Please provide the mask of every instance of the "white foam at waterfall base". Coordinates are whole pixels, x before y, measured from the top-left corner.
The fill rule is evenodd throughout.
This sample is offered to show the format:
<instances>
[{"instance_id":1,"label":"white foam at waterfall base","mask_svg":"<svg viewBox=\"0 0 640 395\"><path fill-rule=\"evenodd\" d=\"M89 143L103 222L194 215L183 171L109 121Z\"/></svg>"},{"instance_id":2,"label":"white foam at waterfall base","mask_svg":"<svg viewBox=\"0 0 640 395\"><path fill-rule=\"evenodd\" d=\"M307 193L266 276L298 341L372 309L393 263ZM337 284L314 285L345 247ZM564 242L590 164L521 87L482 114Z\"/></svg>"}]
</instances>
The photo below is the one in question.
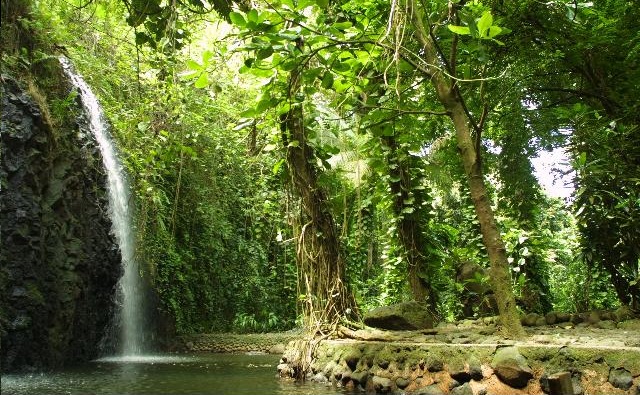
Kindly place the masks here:
<instances>
[{"instance_id":1,"label":"white foam at waterfall base","mask_svg":"<svg viewBox=\"0 0 640 395\"><path fill-rule=\"evenodd\" d=\"M122 256L123 274L118 283L118 294L116 298L120 302L119 311L122 330L120 351L121 355L132 356L145 354L144 339L145 333L142 294L143 287L142 280L135 258L135 236L132 223L133 213L130 203L131 195L126 173L119 158L108 128L103 112L96 97L82 77L74 71L73 67L68 59L60 56L60 62L66 74L77 89L90 124L91 131L99 145L108 179L109 214L112 221L112 231L116 238Z\"/></svg>"}]
</instances>

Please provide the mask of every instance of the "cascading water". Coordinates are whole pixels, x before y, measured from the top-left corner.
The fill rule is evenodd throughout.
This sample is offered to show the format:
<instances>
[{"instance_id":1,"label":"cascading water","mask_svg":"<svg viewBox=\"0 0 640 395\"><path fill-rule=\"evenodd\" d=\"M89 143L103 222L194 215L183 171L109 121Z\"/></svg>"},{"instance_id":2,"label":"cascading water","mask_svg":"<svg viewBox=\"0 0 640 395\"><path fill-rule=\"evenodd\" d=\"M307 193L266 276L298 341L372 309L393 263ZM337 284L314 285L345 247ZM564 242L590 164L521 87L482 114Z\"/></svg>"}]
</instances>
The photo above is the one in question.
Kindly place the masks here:
<instances>
[{"instance_id":1,"label":"cascading water","mask_svg":"<svg viewBox=\"0 0 640 395\"><path fill-rule=\"evenodd\" d=\"M131 196L126 174L110 135L104 115L96 97L82 77L75 72L69 60L63 56L59 58L65 73L77 89L90 124L90 128L99 145L108 179L109 211L112 222L112 229L120 248L122 258L123 274L118 283L117 298L119 302L119 325L121 329L120 348L119 352L122 357L138 356L146 352L145 347L145 323L143 306L144 294L144 284L135 257L135 237L132 221L132 209L129 203Z\"/></svg>"}]
</instances>

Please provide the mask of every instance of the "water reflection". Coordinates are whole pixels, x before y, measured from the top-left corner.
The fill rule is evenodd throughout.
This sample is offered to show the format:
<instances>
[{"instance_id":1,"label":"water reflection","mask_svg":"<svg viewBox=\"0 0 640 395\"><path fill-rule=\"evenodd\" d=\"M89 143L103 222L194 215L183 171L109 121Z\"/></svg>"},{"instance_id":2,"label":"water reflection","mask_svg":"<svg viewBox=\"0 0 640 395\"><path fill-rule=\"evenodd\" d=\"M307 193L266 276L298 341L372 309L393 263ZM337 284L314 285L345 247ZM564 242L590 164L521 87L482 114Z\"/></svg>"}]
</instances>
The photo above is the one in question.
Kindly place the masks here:
<instances>
[{"instance_id":1,"label":"water reflection","mask_svg":"<svg viewBox=\"0 0 640 395\"><path fill-rule=\"evenodd\" d=\"M330 395L343 394L337 388L311 383L298 384L279 380L276 376L276 367L279 356L270 355L192 354L194 355L165 355L128 358L107 358L56 372L41 374L3 375L1 387L3 395L33 395L42 394L61 395L94 394L98 395L115 394L178 394L253 395L257 394L270 395Z\"/></svg>"}]
</instances>

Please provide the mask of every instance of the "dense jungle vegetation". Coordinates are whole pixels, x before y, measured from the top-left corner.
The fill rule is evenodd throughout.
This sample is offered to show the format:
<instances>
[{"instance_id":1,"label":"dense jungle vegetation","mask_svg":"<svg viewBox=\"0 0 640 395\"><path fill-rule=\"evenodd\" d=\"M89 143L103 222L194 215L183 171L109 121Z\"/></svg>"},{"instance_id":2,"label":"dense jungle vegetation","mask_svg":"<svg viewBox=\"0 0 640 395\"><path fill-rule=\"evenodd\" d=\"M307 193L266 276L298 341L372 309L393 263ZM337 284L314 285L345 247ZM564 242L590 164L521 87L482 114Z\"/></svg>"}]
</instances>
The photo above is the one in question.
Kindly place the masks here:
<instances>
[{"instance_id":1,"label":"dense jungle vegetation","mask_svg":"<svg viewBox=\"0 0 640 395\"><path fill-rule=\"evenodd\" d=\"M469 309L465 282L479 284L494 293L505 328L514 336L521 332L518 312L580 311L621 306L640 307L640 39L638 6L627 0L570 1L432 0L264 0L231 2L224 0L2 0L2 70L44 87L40 71L57 63L58 54L69 56L99 96L129 172L135 196L138 257L178 333L217 331L272 331L358 319L360 313L376 306L407 300L423 301L440 321L481 313L481 302ZM574 191L566 200L546 193L534 171L535 158L553 150L565 165L543 170L549 178L560 172ZM53 119L75 98L72 93L66 101L49 103ZM460 277L464 267L482 267L469 278Z\"/></svg>"}]
</instances>

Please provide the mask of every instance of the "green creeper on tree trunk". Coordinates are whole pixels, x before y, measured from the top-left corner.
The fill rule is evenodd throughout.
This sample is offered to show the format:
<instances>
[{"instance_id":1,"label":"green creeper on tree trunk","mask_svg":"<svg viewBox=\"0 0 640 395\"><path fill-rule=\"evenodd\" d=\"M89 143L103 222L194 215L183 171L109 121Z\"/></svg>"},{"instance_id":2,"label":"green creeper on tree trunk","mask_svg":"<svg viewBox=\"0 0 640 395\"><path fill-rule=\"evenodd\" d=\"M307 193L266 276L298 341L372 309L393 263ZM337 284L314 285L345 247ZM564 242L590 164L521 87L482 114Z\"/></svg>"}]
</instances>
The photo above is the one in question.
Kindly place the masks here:
<instances>
[{"instance_id":1,"label":"green creeper on tree trunk","mask_svg":"<svg viewBox=\"0 0 640 395\"><path fill-rule=\"evenodd\" d=\"M298 74L294 69L290 76L290 110L281 116L281 126L283 143L286 148L286 159L291 178L291 183L296 193L300 195L303 211L303 223L299 231L297 246L297 262L299 269L298 279L300 290L304 290L303 315L307 329L335 324L343 317L355 311L355 302L345 282L345 262L341 252L334 219L327 202L326 192L318 184L316 161L313 147L309 145L304 124L303 103L294 100L299 85Z\"/></svg>"},{"instance_id":2,"label":"green creeper on tree trunk","mask_svg":"<svg viewBox=\"0 0 640 395\"><path fill-rule=\"evenodd\" d=\"M424 278L429 266L428 257L424 251L428 243L423 233L423 225L428 219L428 213L421 209L425 192L417 190L411 194L412 186L420 180L415 180L410 173L411 169L417 163L411 163L411 157L408 152L403 152L394 136L384 136L381 141L389 150L387 157L390 179L389 185L394 199L393 207L397 225L400 242L404 248L404 252L407 262L407 271L409 286L414 300L421 303L425 303L431 312L435 312L437 307L437 293L430 282L430 278Z\"/></svg>"}]
</instances>

